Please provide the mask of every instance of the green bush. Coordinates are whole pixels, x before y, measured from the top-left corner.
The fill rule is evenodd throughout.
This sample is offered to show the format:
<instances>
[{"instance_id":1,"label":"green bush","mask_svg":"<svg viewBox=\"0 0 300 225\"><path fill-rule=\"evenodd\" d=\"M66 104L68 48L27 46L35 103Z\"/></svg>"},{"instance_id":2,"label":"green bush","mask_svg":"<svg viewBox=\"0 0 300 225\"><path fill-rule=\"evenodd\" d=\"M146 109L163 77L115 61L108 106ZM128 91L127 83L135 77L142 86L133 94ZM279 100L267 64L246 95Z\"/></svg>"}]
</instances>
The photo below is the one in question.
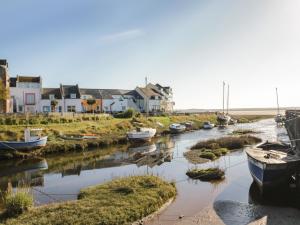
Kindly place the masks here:
<instances>
[{"instance_id":1,"label":"green bush","mask_svg":"<svg viewBox=\"0 0 300 225\"><path fill-rule=\"evenodd\" d=\"M188 176L193 179L199 179L205 181L217 180L224 179L225 175L225 172L222 170L218 168L210 168L206 169L196 169L188 170L186 174Z\"/></svg>"},{"instance_id":2,"label":"green bush","mask_svg":"<svg viewBox=\"0 0 300 225\"><path fill-rule=\"evenodd\" d=\"M14 192L10 186L4 197L4 205L6 212L7 215L10 216L15 216L20 214L27 210L32 206L33 206L33 198L31 194L29 193L29 189L27 188L19 188Z\"/></svg>"},{"instance_id":3,"label":"green bush","mask_svg":"<svg viewBox=\"0 0 300 225\"><path fill-rule=\"evenodd\" d=\"M135 114L136 113L134 109L129 109L125 111L121 113L119 113L114 115L115 118L132 118Z\"/></svg>"}]
</instances>

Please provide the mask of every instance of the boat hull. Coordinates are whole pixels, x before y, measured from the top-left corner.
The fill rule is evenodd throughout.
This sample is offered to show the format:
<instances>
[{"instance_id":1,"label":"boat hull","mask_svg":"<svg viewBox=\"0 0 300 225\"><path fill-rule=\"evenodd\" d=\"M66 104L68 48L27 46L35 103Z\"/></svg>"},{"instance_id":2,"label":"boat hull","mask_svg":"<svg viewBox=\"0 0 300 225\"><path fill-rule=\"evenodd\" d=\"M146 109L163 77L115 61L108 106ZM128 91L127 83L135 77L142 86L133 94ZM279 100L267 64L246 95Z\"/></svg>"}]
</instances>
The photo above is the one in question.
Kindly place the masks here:
<instances>
[{"instance_id":1,"label":"boat hull","mask_svg":"<svg viewBox=\"0 0 300 225\"><path fill-rule=\"evenodd\" d=\"M266 189L270 189L281 186L288 185L289 180L291 176L295 170L292 168L294 168L293 164L283 163L285 164L268 164L260 161L254 158L247 154L248 160L248 165L251 175L253 178L255 182L259 187L261 191L265 191Z\"/></svg>"},{"instance_id":2,"label":"boat hull","mask_svg":"<svg viewBox=\"0 0 300 225\"><path fill-rule=\"evenodd\" d=\"M177 129L173 128L169 128L171 134L177 134L182 133L187 129L183 128Z\"/></svg>"},{"instance_id":3,"label":"boat hull","mask_svg":"<svg viewBox=\"0 0 300 225\"><path fill-rule=\"evenodd\" d=\"M24 142L20 141L21 142L0 141L0 150L25 150L25 151L38 149L43 147L46 146L47 140L47 136L46 136L33 141Z\"/></svg>"}]
</instances>

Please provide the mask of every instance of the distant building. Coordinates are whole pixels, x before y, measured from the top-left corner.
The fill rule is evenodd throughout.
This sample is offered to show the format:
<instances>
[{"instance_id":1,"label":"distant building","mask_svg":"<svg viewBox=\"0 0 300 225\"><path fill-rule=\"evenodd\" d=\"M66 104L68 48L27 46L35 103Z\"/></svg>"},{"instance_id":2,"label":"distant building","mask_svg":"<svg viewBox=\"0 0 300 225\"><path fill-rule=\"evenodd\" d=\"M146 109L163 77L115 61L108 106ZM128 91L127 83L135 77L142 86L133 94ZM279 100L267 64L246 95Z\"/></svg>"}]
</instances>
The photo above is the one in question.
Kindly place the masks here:
<instances>
[{"instance_id":1,"label":"distant building","mask_svg":"<svg viewBox=\"0 0 300 225\"><path fill-rule=\"evenodd\" d=\"M82 107L83 112L103 112L102 107L102 103L103 103L102 99L101 90L99 89L88 89L80 88L81 101ZM93 104L91 104L92 102ZM94 100L94 103L93 102Z\"/></svg>"},{"instance_id":2,"label":"distant building","mask_svg":"<svg viewBox=\"0 0 300 225\"><path fill-rule=\"evenodd\" d=\"M150 83L146 86L151 89L154 90L160 94L162 98L160 103L161 107L161 111L166 112L173 112L175 103L174 104L173 97L173 92L171 87L167 86L163 86L159 84L154 85L151 83Z\"/></svg>"},{"instance_id":3,"label":"distant building","mask_svg":"<svg viewBox=\"0 0 300 225\"><path fill-rule=\"evenodd\" d=\"M63 106L63 111L66 112L82 112L81 96L79 87L77 86L79 85L60 85L61 92L62 96Z\"/></svg>"},{"instance_id":4,"label":"distant building","mask_svg":"<svg viewBox=\"0 0 300 225\"><path fill-rule=\"evenodd\" d=\"M8 64L7 60L3 59L0 59L0 113L9 113L11 110L11 104L9 92L9 79Z\"/></svg>"},{"instance_id":5,"label":"distant building","mask_svg":"<svg viewBox=\"0 0 300 225\"><path fill-rule=\"evenodd\" d=\"M61 90L60 88L43 88L42 91L40 107L40 112L46 113L51 112L63 112L64 104L63 105L63 100Z\"/></svg>"},{"instance_id":6,"label":"distant building","mask_svg":"<svg viewBox=\"0 0 300 225\"><path fill-rule=\"evenodd\" d=\"M42 80L40 76L19 76L10 78L10 94L13 104L12 102L13 108L13 112L30 113L35 113L40 111L40 105L42 86Z\"/></svg>"}]
</instances>

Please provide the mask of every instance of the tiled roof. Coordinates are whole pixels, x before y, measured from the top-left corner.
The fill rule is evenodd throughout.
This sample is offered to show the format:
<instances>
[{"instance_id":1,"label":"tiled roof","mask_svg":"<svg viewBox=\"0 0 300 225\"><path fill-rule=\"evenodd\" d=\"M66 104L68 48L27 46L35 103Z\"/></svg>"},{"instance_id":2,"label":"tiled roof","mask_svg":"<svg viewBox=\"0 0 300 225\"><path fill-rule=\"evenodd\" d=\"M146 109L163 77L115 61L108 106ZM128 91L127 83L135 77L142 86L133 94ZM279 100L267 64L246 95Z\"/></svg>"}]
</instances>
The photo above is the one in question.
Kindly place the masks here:
<instances>
[{"instance_id":1,"label":"tiled roof","mask_svg":"<svg viewBox=\"0 0 300 225\"><path fill-rule=\"evenodd\" d=\"M155 96L161 96L161 94L160 94L154 90L150 88L143 88L139 87L139 88L143 93L144 95L148 97Z\"/></svg>"},{"instance_id":2,"label":"tiled roof","mask_svg":"<svg viewBox=\"0 0 300 225\"><path fill-rule=\"evenodd\" d=\"M92 89L80 88L80 94L83 95L89 95L94 96L92 97L96 99L100 99L102 98L101 94L101 90L99 89Z\"/></svg>"},{"instance_id":3,"label":"tiled roof","mask_svg":"<svg viewBox=\"0 0 300 225\"><path fill-rule=\"evenodd\" d=\"M80 93L78 85L61 85L60 87L62 95L63 96L65 97L63 98L70 99L71 94L76 94L76 99L80 98Z\"/></svg>"},{"instance_id":4,"label":"tiled roof","mask_svg":"<svg viewBox=\"0 0 300 225\"><path fill-rule=\"evenodd\" d=\"M49 99L49 95L54 95L55 97L55 99L62 99L61 89L59 88L43 88L42 91L42 99Z\"/></svg>"}]
</instances>

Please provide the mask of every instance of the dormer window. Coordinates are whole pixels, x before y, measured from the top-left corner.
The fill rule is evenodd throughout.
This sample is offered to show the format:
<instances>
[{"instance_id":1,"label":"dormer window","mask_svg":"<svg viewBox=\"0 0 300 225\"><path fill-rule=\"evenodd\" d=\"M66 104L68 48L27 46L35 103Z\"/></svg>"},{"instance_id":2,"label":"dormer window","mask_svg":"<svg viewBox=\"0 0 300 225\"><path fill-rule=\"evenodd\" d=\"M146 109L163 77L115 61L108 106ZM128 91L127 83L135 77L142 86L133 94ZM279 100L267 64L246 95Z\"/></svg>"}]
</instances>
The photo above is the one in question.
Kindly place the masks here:
<instances>
[{"instance_id":1,"label":"dormer window","mask_svg":"<svg viewBox=\"0 0 300 225\"><path fill-rule=\"evenodd\" d=\"M76 93L71 93L70 96L71 99L76 99Z\"/></svg>"},{"instance_id":2,"label":"dormer window","mask_svg":"<svg viewBox=\"0 0 300 225\"><path fill-rule=\"evenodd\" d=\"M55 99L55 95L54 94L50 94L49 97L49 98L51 101Z\"/></svg>"}]
</instances>

